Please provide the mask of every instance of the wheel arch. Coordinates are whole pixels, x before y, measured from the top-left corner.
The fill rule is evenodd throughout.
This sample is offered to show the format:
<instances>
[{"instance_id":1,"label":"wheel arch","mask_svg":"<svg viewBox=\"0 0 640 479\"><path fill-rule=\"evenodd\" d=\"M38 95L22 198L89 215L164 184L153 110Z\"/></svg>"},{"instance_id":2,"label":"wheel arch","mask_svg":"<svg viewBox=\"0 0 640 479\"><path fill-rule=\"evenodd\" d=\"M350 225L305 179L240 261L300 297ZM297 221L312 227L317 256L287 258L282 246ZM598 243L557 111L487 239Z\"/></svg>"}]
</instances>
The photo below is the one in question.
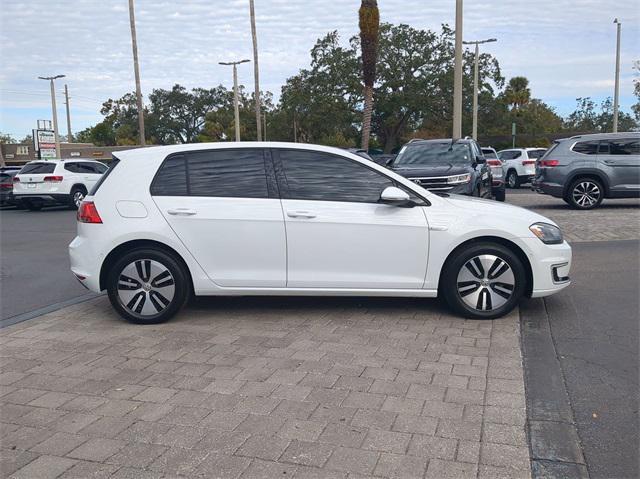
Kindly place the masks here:
<instances>
[{"instance_id":1,"label":"wheel arch","mask_svg":"<svg viewBox=\"0 0 640 479\"><path fill-rule=\"evenodd\" d=\"M453 259L457 253L470 245L481 243L496 243L509 249L520 259L525 269L527 281L525 292L525 296L530 297L533 290L533 271L529 260L525 252L514 242L502 237L494 236L480 236L466 240L455 247L447 256L440 271L438 281L438 288L442 287L442 276L449 261Z\"/></svg>"},{"instance_id":2,"label":"wheel arch","mask_svg":"<svg viewBox=\"0 0 640 479\"><path fill-rule=\"evenodd\" d=\"M607 178L605 174L600 171L596 169L582 169L571 173L567 178L564 184L563 193L563 198L565 198L569 192L569 188L574 181L579 178L586 178L595 179L599 181L603 186L604 190L604 196L607 197L609 196L609 183Z\"/></svg>"},{"instance_id":3,"label":"wheel arch","mask_svg":"<svg viewBox=\"0 0 640 479\"><path fill-rule=\"evenodd\" d=\"M78 188L84 190L87 194L88 192L88 188L82 183L74 183L71 187L69 191L71 195L71 193L74 189Z\"/></svg>"},{"instance_id":4,"label":"wheel arch","mask_svg":"<svg viewBox=\"0 0 640 479\"><path fill-rule=\"evenodd\" d=\"M193 278L190 270L186 262L180 254L173 248L159 241L144 239L132 240L122 243L111 250L102 263L100 274L100 290L105 290L107 277L110 269L120 256L135 249L144 248L153 248L158 249L174 257L182 266L188 278L190 291L194 292Z\"/></svg>"}]
</instances>

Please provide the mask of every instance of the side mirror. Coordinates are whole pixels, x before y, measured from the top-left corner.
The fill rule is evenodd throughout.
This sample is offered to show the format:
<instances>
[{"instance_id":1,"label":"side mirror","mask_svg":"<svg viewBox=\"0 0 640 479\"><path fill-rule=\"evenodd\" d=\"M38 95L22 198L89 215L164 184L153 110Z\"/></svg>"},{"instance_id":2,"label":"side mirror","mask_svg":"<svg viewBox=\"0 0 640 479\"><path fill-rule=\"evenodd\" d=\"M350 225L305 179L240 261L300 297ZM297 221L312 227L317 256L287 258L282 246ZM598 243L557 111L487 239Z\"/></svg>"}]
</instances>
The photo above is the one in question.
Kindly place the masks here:
<instances>
[{"instance_id":1,"label":"side mirror","mask_svg":"<svg viewBox=\"0 0 640 479\"><path fill-rule=\"evenodd\" d=\"M389 186L382 191L380 198L380 202L386 204L397 206L412 207L413 203L407 193L401 189L394 186Z\"/></svg>"}]
</instances>

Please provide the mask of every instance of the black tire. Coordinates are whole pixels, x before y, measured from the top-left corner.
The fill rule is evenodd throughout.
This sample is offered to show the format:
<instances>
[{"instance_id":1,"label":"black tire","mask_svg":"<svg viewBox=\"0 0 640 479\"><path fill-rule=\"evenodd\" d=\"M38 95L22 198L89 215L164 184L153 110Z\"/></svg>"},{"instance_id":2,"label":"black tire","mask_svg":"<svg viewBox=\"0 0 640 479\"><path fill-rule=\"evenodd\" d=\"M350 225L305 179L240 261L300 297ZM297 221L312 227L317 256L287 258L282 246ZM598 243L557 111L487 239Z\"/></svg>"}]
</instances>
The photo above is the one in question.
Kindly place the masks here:
<instances>
[{"instance_id":1,"label":"black tire","mask_svg":"<svg viewBox=\"0 0 640 479\"><path fill-rule=\"evenodd\" d=\"M516 189L520 187L521 184L520 179L518 175L516 170L509 170L506 177L506 186L510 188Z\"/></svg>"},{"instance_id":2,"label":"black tire","mask_svg":"<svg viewBox=\"0 0 640 479\"><path fill-rule=\"evenodd\" d=\"M152 248L139 248L126 253L113 264L107 276L107 290L110 301L115 310L127 321L138 324L158 324L169 320L179 311L186 302L190 295L191 288L188 274L181 262L172 255L160 249ZM132 266L137 273L137 277L133 275L120 282L124 270L129 271ZM169 276L162 272L156 275L159 266L171 274ZM173 286L173 294L169 299L167 289ZM127 296L132 296L127 305Z\"/></svg>"},{"instance_id":3,"label":"black tire","mask_svg":"<svg viewBox=\"0 0 640 479\"><path fill-rule=\"evenodd\" d=\"M458 250L448 258L444 266L440 277L439 293L454 312L466 318L481 319L491 319L498 318L507 314L516 306L526 291L527 276L525 268L518 256L508 248L496 243L484 242L466 246ZM472 269L467 268L466 264L481 255L483 260L491 263L488 267L480 268L472 265ZM497 258L508 265L509 269L491 279L492 270L494 275L502 270L502 263L494 263L493 257ZM459 281L459 275L471 275L475 281ZM509 271L512 277L513 285L509 290L505 285L510 285ZM477 296L476 307L471 307L466 301L473 302ZM473 272L473 269L486 279L482 279ZM510 291L509 298L504 296ZM493 307L493 300L498 307ZM462 294L458 289L463 289ZM474 295L477 290L478 294Z\"/></svg>"},{"instance_id":4,"label":"black tire","mask_svg":"<svg viewBox=\"0 0 640 479\"><path fill-rule=\"evenodd\" d=\"M571 182L564 199L572 208L580 210L588 210L597 208L602 202L604 198L604 189L602 183L597 179L589 177L577 178Z\"/></svg>"},{"instance_id":5,"label":"black tire","mask_svg":"<svg viewBox=\"0 0 640 479\"><path fill-rule=\"evenodd\" d=\"M506 198L506 192L504 188L499 188L501 189L495 190L494 195L494 199L501 202L504 202Z\"/></svg>"},{"instance_id":6,"label":"black tire","mask_svg":"<svg viewBox=\"0 0 640 479\"><path fill-rule=\"evenodd\" d=\"M74 186L71 190L69 197L69 208L75 210L79 208L80 204L84 198L87 194L86 188L82 186Z\"/></svg>"}]
</instances>

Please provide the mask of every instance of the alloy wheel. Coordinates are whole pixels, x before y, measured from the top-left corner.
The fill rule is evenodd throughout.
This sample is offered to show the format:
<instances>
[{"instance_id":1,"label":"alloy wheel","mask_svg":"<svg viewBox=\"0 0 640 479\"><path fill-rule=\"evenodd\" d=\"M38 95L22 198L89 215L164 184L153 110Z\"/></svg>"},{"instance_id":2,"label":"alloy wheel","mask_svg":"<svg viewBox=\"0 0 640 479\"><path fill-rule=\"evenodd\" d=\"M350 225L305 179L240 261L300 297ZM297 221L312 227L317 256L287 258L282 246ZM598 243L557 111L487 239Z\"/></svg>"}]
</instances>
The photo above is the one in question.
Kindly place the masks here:
<instances>
[{"instance_id":1,"label":"alloy wheel","mask_svg":"<svg viewBox=\"0 0 640 479\"><path fill-rule=\"evenodd\" d=\"M585 180L578 183L574 188L572 192L572 196L575 203L582 208L588 208L594 206L599 200L601 195L601 191L599 186L593 182Z\"/></svg>"},{"instance_id":2,"label":"alloy wheel","mask_svg":"<svg viewBox=\"0 0 640 479\"><path fill-rule=\"evenodd\" d=\"M118 298L122 305L131 312L139 316L150 316L159 314L171 304L175 294L175 280L168 268L158 261L147 259L139 259L129 264L121 271L117 286Z\"/></svg>"},{"instance_id":3,"label":"alloy wheel","mask_svg":"<svg viewBox=\"0 0 640 479\"><path fill-rule=\"evenodd\" d=\"M76 191L73 196L73 201L76 207L79 208L85 196L85 194L81 191Z\"/></svg>"},{"instance_id":4,"label":"alloy wheel","mask_svg":"<svg viewBox=\"0 0 640 479\"><path fill-rule=\"evenodd\" d=\"M508 183L510 188L516 188L517 186L517 178L515 173L511 172L508 177Z\"/></svg>"},{"instance_id":5,"label":"alloy wheel","mask_svg":"<svg viewBox=\"0 0 640 479\"><path fill-rule=\"evenodd\" d=\"M457 288L459 296L468 307L479 311L492 311L504 305L511 297L515 289L515 277L510 265L503 259L493 254L482 254L472 258L465 263L460 270L457 277Z\"/></svg>"}]
</instances>

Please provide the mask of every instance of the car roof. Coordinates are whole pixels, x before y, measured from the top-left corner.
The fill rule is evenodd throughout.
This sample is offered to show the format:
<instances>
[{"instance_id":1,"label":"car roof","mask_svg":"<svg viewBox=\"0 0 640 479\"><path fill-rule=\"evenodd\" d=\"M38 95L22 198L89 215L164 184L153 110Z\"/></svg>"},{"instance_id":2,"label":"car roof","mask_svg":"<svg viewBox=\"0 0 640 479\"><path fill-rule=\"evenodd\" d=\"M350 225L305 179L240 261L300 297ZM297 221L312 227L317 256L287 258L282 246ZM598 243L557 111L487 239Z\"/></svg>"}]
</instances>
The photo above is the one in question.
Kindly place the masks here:
<instances>
[{"instance_id":1,"label":"car roof","mask_svg":"<svg viewBox=\"0 0 640 479\"><path fill-rule=\"evenodd\" d=\"M414 139L408 142L406 145L424 144L433 143L450 143L453 141L456 143L462 143L464 144L469 143L474 140L467 138L461 138L454 141L452 138L441 138L439 139Z\"/></svg>"},{"instance_id":2,"label":"car roof","mask_svg":"<svg viewBox=\"0 0 640 479\"><path fill-rule=\"evenodd\" d=\"M640 132L620 132L614 133L597 133L591 134L577 135L570 137L557 140L558 141L575 140L579 139L584 140L596 140L612 138L613 139L625 137L624 138L632 137L636 138L640 138Z\"/></svg>"},{"instance_id":3,"label":"car roof","mask_svg":"<svg viewBox=\"0 0 640 479\"><path fill-rule=\"evenodd\" d=\"M44 159L38 159L30 161L25 164L40 163L60 163L80 161L89 162L101 163L101 161L90 158L75 158L55 159L51 159L48 158Z\"/></svg>"}]
</instances>

